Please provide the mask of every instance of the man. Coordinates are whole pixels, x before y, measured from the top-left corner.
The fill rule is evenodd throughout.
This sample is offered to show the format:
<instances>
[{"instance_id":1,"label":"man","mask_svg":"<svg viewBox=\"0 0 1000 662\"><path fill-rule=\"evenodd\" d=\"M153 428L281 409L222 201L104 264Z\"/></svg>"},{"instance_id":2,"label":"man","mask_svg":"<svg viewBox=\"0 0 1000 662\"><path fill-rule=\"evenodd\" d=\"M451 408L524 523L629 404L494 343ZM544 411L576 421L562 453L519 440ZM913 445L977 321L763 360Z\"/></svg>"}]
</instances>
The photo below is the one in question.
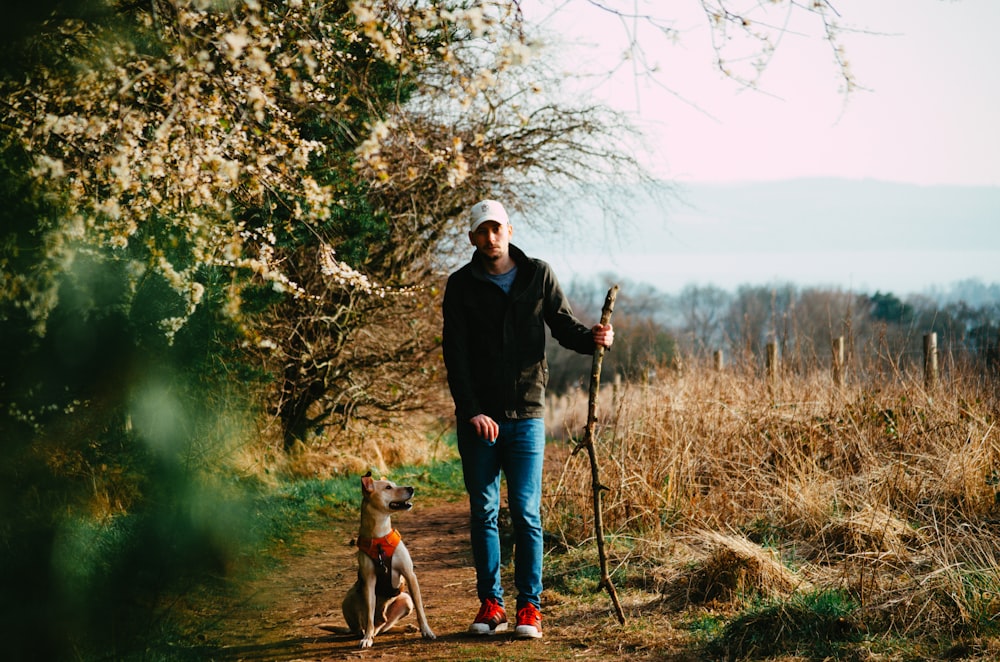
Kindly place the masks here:
<instances>
[{"instance_id":1,"label":"man","mask_svg":"<svg viewBox=\"0 0 1000 662\"><path fill-rule=\"evenodd\" d=\"M540 510L545 434L543 415L548 369L544 352L546 324L559 344L583 354L592 354L598 345L610 348L613 341L612 325L585 326L575 317L548 263L528 257L509 241L514 230L501 203L485 199L472 207L469 240L475 248L471 261L449 277L443 301L443 349L449 385L456 409L458 445L470 504L471 541L481 607L469 632L490 635L508 629L502 585L498 521L501 470L506 478L509 509L515 534L514 581L518 593L515 634L523 638L540 638L543 542Z\"/></svg>"}]
</instances>

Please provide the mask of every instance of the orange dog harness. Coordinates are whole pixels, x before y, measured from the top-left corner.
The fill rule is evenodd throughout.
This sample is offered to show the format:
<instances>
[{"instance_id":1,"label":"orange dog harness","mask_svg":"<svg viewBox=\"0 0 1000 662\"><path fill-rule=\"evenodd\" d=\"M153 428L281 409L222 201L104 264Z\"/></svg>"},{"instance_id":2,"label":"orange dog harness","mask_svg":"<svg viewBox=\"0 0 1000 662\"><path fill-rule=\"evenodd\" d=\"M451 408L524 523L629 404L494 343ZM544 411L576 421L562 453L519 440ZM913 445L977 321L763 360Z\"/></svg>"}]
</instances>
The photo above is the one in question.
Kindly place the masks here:
<instances>
[{"instance_id":1,"label":"orange dog harness","mask_svg":"<svg viewBox=\"0 0 1000 662\"><path fill-rule=\"evenodd\" d=\"M381 597L388 598L394 597L400 593L400 588L392 586L391 567L391 558L396 548L401 541L401 534L394 528L388 535L378 538L357 538L357 547L375 562L377 572L376 577L376 594Z\"/></svg>"}]
</instances>

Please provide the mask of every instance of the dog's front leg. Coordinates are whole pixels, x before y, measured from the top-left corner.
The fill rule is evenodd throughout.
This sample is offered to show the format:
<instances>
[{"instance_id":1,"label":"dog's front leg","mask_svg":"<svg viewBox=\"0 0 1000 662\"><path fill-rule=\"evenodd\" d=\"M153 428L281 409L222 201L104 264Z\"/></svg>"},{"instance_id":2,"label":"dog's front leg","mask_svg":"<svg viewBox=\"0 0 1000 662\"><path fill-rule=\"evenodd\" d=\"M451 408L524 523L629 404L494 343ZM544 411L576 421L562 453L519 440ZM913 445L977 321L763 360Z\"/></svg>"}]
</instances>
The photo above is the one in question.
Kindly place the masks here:
<instances>
[{"instance_id":1,"label":"dog's front leg","mask_svg":"<svg viewBox=\"0 0 1000 662\"><path fill-rule=\"evenodd\" d=\"M400 543L396 550L396 554L399 559L400 571L407 583L415 608L419 625L422 635L426 639L436 639L436 636L430 627L425 612L421 592L411 558L408 551L403 543Z\"/></svg>"},{"instance_id":2,"label":"dog's front leg","mask_svg":"<svg viewBox=\"0 0 1000 662\"><path fill-rule=\"evenodd\" d=\"M376 573L374 565L370 558L362 553L361 566L363 570L361 574L362 585L361 590L364 608L363 634L360 644L361 649L369 648L373 646L376 633L375 622L376 598Z\"/></svg>"},{"instance_id":3,"label":"dog's front leg","mask_svg":"<svg viewBox=\"0 0 1000 662\"><path fill-rule=\"evenodd\" d=\"M422 635L425 639L436 639L436 636L430 627L426 616L418 582L416 578L415 573L411 572L407 580L410 587L420 628Z\"/></svg>"}]
</instances>

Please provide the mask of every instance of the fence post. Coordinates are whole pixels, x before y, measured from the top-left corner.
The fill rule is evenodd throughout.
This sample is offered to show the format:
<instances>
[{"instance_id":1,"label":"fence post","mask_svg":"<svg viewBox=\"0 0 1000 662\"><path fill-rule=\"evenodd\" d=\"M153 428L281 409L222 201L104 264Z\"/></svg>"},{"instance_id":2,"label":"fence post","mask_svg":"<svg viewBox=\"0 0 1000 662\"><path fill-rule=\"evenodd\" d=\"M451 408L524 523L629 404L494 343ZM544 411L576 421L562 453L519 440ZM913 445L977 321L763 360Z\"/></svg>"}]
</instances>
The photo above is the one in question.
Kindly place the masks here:
<instances>
[{"instance_id":1,"label":"fence post","mask_svg":"<svg viewBox=\"0 0 1000 662\"><path fill-rule=\"evenodd\" d=\"M832 361L833 377L835 385L839 387L843 385L844 379L844 337L840 336L832 340Z\"/></svg>"},{"instance_id":2,"label":"fence post","mask_svg":"<svg viewBox=\"0 0 1000 662\"><path fill-rule=\"evenodd\" d=\"M714 365L716 371L722 371L724 367L724 361L723 352L721 349L714 352Z\"/></svg>"},{"instance_id":3,"label":"fence post","mask_svg":"<svg viewBox=\"0 0 1000 662\"><path fill-rule=\"evenodd\" d=\"M778 355L776 342L772 341L767 343L766 350L766 366L768 379L773 382L777 376L778 370Z\"/></svg>"},{"instance_id":4,"label":"fence post","mask_svg":"<svg viewBox=\"0 0 1000 662\"><path fill-rule=\"evenodd\" d=\"M937 340L936 333L932 332L924 335L923 339L924 355L924 380L926 389L933 389L937 383L938 377L938 369Z\"/></svg>"}]
</instances>

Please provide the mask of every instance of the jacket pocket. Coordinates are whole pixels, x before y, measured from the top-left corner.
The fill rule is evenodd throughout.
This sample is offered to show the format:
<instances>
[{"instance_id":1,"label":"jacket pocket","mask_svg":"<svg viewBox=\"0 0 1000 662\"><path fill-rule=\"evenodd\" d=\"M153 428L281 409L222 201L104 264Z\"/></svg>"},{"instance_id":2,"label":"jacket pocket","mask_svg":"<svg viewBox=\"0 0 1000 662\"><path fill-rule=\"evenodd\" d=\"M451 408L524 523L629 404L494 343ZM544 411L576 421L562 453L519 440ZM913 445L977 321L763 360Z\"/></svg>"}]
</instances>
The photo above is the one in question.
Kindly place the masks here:
<instances>
[{"instance_id":1,"label":"jacket pocket","mask_svg":"<svg viewBox=\"0 0 1000 662\"><path fill-rule=\"evenodd\" d=\"M547 362L543 357L542 361L523 367L520 373L518 383L519 396L524 407L528 410L541 410L544 406L546 388L549 374Z\"/></svg>"}]
</instances>

